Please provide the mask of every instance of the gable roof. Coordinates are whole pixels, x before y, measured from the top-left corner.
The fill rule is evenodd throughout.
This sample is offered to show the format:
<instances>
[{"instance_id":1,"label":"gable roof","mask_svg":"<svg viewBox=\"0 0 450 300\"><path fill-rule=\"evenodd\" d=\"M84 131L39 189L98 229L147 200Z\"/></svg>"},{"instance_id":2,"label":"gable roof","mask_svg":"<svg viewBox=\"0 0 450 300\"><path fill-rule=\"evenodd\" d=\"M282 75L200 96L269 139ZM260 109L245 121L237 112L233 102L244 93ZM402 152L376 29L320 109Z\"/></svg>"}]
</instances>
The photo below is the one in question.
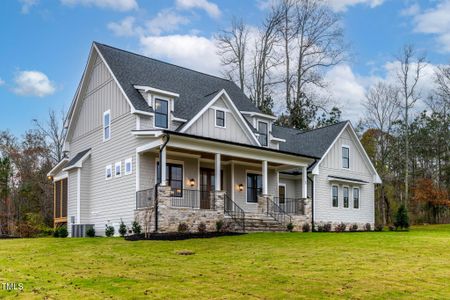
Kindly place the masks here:
<instances>
[{"instance_id":1,"label":"gable roof","mask_svg":"<svg viewBox=\"0 0 450 300\"><path fill-rule=\"evenodd\" d=\"M78 153L68 162L63 170L67 171L68 170L75 168L79 168L83 165L82 164L90 154L91 148L90 148L88 149L87 149Z\"/></svg>"},{"instance_id":2,"label":"gable roof","mask_svg":"<svg viewBox=\"0 0 450 300\"><path fill-rule=\"evenodd\" d=\"M140 93L135 89L134 85L150 86L154 88L176 93L180 95L174 102L174 114L176 117L188 120L195 116L215 95L223 89L229 94L237 108L241 111L261 112L259 110L241 90L236 84L229 80L210 75L143 56L96 42L94 44L118 81L135 110L145 112L152 112L152 109L147 103Z\"/></svg>"}]
</instances>

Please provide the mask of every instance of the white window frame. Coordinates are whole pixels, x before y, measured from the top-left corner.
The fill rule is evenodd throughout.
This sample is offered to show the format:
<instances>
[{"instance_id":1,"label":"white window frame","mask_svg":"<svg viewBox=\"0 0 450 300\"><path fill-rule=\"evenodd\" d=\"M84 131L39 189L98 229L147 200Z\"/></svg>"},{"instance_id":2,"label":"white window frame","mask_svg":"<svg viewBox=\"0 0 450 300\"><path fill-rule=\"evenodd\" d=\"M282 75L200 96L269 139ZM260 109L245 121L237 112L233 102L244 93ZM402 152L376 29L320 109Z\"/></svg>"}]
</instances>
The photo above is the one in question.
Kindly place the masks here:
<instances>
[{"instance_id":1,"label":"white window frame","mask_svg":"<svg viewBox=\"0 0 450 300\"><path fill-rule=\"evenodd\" d=\"M361 206L361 189L358 187L353 187L352 190L352 209L354 209L359 210ZM354 206L355 194L355 190L358 190L358 208L355 208Z\"/></svg>"},{"instance_id":2,"label":"white window frame","mask_svg":"<svg viewBox=\"0 0 450 300\"><path fill-rule=\"evenodd\" d=\"M226 128L227 119L226 115L226 111L221 109L214 109L215 113L214 112L215 116L215 127L220 128ZM223 112L224 118L223 116L224 122L224 126L221 126L217 124L217 113L220 112L218 111Z\"/></svg>"},{"instance_id":3,"label":"white window frame","mask_svg":"<svg viewBox=\"0 0 450 300\"><path fill-rule=\"evenodd\" d=\"M278 186L278 193L277 198L278 196L278 203L276 204L280 205L279 200L280 199L279 192L279 187L282 186L284 187L285 193L285 201L284 205L286 202L287 197L288 199L287 194L287 187L286 183L279 183Z\"/></svg>"},{"instance_id":4,"label":"white window frame","mask_svg":"<svg viewBox=\"0 0 450 300\"><path fill-rule=\"evenodd\" d=\"M341 150L341 165L342 169L349 170L350 168L350 159L351 155L350 150L350 146L346 145L342 145ZM348 149L348 167L345 167L344 164L344 159L343 150L344 148Z\"/></svg>"},{"instance_id":5,"label":"white window frame","mask_svg":"<svg viewBox=\"0 0 450 300\"><path fill-rule=\"evenodd\" d=\"M114 177L121 177L122 175L122 162L120 161L118 162L116 162L114 166ZM119 167L119 174L117 174L117 167Z\"/></svg>"},{"instance_id":6,"label":"white window frame","mask_svg":"<svg viewBox=\"0 0 450 300\"><path fill-rule=\"evenodd\" d=\"M337 185L332 185L331 188L331 207L334 208L339 208L339 186ZM337 189L337 206L334 206L333 203L333 199L334 201L333 196L334 198L333 193L333 188L336 187Z\"/></svg>"},{"instance_id":7,"label":"white window frame","mask_svg":"<svg viewBox=\"0 0 450 300\"><path fill-rule=\"evenodd\" d=\"M154 128L163 129L168 129L170 128L171 120L170 115L171 117L171 98L166 97L157 95L158 96L152 96L153 99L152 100L154 113L153 118L153 124ZM156 100L167 101L167 127L160 127L156 126L156 114L157 116L156 107Z\"/></svg>"},{"instance_id":8,"label":"white window frame","mask_svg":"<svg viewBox=\"0 0 450 300\"><path fill-rule=\"evenodd\" d=\"M103 113L103 121L102 119L103 127L103 141L107 141L111 139L111 114L110 110L108 110ZM108 115L109 115L109 125L105 124L105 116ZM105 135L105 130L107 126L108 128L109 135L107 138Z\"/></svg>"},{"instance_id":9,"label":"white window frame","mask_svg":"<svg viewBox=\"0 0 450 300\"><path fill-rule=\"evenodd\" d=\"M125 159L124 166L124 174L127 175L131 175L133 171L133 169L132 158L127 158L129 159ZM130 169L128 172L127 169L127 165L130 165Z\"/></svg>"},{"instance_id":10,"label":"white window frame","mask_svg":"<svg viewBox=\"0 0 450 300\"><path fill-rule=\"evenodd\" d=\"M111 165L107 165L105 168L105 179L108 180L112 179L113 178L112 165L110 164ZM109 178L108 175L108 171L109 169L111 175Z\"/></svg>"},{"instance_id":11,"label":"white window frame","mask_svg":"<svg viewBox=\"0 0 450 300\"><path fill-rule=\"evenodd\" d=\"M345 209L349 209L351 207L350 204L350 187L345 185L346 186L342 186L342 207ZM345 189L347 189L348 206L346 208L345 205Z\"/></svg>"},{"instance_id":12,"label":"white window frame","mask_svg":"<svg viewBox=\"0 0 450 300\"><path fill-rule=\"evenodd\" d=\"M257 126L258 140L261 144L261 146L266 147L270 146L269 145L269 122L261 120L257 120ZM263 145L259 139L260 133L260 128L259 130L260 123L265 123L266 125L266 145Z\"/></svg>"}]
</instances>

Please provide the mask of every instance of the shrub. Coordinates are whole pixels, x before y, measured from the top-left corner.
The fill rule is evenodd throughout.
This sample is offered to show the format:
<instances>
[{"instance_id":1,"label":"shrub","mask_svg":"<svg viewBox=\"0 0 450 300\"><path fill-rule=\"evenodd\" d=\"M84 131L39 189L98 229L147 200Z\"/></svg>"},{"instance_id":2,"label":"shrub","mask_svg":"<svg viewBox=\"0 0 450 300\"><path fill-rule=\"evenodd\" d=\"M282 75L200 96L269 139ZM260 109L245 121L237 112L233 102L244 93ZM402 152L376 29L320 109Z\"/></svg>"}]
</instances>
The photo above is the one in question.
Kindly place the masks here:
<instances>
[{"instance_id":1,"label":"shrub","mask_svg":"<svg viewBox=\"0 0 450 300\"><path fill-rule=\"evenodd\" d=\"M66 238L68 235L68 231L66 226L63 226L59 228L59 237L62 238Z\"/></svg>"},{"instance_id":2,"label":"shrub","mask_svg":"<svg viewBox=\"0 0 450 300\"><path fill-rule=\"evenodd\" d=\"M304 223L302 226L302 231L305 232L309 232L310 230L310 224L308 223Z\"/></svg>"},{"instance_id":3,"label":"shrub","mask_svg":"<svg viewBox=\"0 0 450 300\"><path fill-rule=\"evenodd\" d=\"M332 227L332 224L331 223L327 223L323 225L323 231L326 232L330 232Z\"/></svg>"},{"instance_id":4,"label":"shrub","mask_svg":"<svg viewBox=\"0 0 450 300\"><path fill-rule=\"evenodd\" d=\"M135 220L132 224L132 232L135 234L140 234L142 229L141 225L136 221Z\"/></svg>"},{"instance_id":5,"label":"shrub","mask_svg":"<svg viewBox=\"0 0 450 300\"><path fill-rule=\"evenodd\" d=\"M91 237L95 237L95 229L92 227L90 227L86 232L86 236Z\"/></svg>"},{"instance_id":6,"label":"shrub","mask_svg":"<svg viewBox=\"0 0 450 300\"><path fill-rule=\"evenodd\" d=\"M59 236L59 228L55 228L53 232L53 237L58 238Z\"/></svg>"},{"instance_id":7,"label":"shrub","mask_svg":"<svg viewBox=\"0 0 450 300\"><path fill-rule=\"evenodd\" d=\"M199 223L199 224L197 229L199 233L206 233L207 229L206 224L203 222Z\"/></svg>"},{"instance_id":8,"label":"shrub","mask_svg":"<svg viewBox=\"0 0 450 300\"><path fill-rule=\"evenodd\" d=\"M409 223L409 219L408 212L405 206L405 205L402 204L398 209L397 213L396 213L394 225L396 230L399 228L403 230L404 229L408 229L410 225Z\"/></svg>"},{"instance_id":9,"label":"shrub","mask_svg":"<svg viewBox=\"0 0 450 300\"><path fill-rule=\"evenodd\" d=\"M287 227L287 231L292 232L294 228L294 225L292 223L288 223L290 224L287 224L286 229Z\"/></svg>"},{"instance_id":10,"label":"shrub","mask_svg":"<svg viewBox=\"0 0 450 300\"><path fill-rule=\"evenodd\" d=\"M121 237L124 237L125 236L127 232L127 228L123 221L122 220L121 218L121 222L119 228L119 233Z\"/></svg>"},{"instance_id":11,"label":"shrub","mask_svg":"<svg viewBox=\"0 0 450 300\"><path fill-rule=\"evenodd\" d=\"M316 229L317 227L317 232L323 232L324 230L324 225L322 224L317 224Z\"/></svg>"},{"instance_id":12,"label":"shrub","mask_svg":"<svg viewBox=\"0 0 450 300\"><path fill-rule=\"evenodd\" d=\"M189 228L187 224L183 222L180 222L178 226L178 231L179 233L183 233L188 232Z\"/></svg>"},{"instance_id":13,"label":"shrub","mask_svg":"<svg viewBox=\"0 0 450 300\"><path fill-rule=\"evenodd\" d=\"M341 222L341 223L335 226L335 232L345 232L347 225L345 223Z\"/></svg>"},{"instance_id":14,"label":"shrub","mask_svg":"<svg viewBox=\"0 0 450 300\"><path fill-rule=\"evenodd\" d=\"M376 224L374 230L379 232L383 231L384 227L383 224Z\"/></svg>"},{"instance_id":15,"label":"shrub","mask_svg":"<svg viewBox=\"0 0 450 300\"><path fill-rule=\"evenodd\" d=\"M366 223L364 227L364 230L367 231L371 231L372 230L371 225L370 223Z\"/></svg>"},{"instance_id":16,"label":"shrub","mask_svg":"<svg viewBox=\"0 0 450 300\"><path fill-rule=\"evenodd\" d=\"M112 226L105 225L105 235L108 237L112 237L114 235L115 231L114 227Z\"/></svg>"},{"instance_id":17,"label":"shrub","mask_svg":"<svg viewBox=\"0 0 450 300\"><path fill-rule=\"evenodd\" d=\"M234 228L232 222L228 221L227 222L223 222L221 228L221 232L229 232L233 231Z\"/></svg>"},{"instance_id":18,"label":"shrub","mask_svg":"<svg viewBox=\"0 0 450 300\"><path fill-rule=\"evenodd\" d=\"M349 231L354 232L358 231L358 224L354 223L356 224L352 224L349 228Z\"/></svg>"},{"instance_id":19,"label":"shrub","mask_svg":"<svg viewBox=\"0 0 450 300\"><path fill-rule=\"evenodd\" d=\"M394 231L396 229L395 226L391 225L389 225L389 231Z\"/></svg>"},{"instance_id":20,"label":"shrub","mask_svg":"<svg viewBox=\"0 0 450 300\"><path fill-rule=\"evenodd\" d=\"M221 231L224 223L223 220L219 220L217 221L216 222L216 231L219 232Z\"/></svg>"}]
</instances>

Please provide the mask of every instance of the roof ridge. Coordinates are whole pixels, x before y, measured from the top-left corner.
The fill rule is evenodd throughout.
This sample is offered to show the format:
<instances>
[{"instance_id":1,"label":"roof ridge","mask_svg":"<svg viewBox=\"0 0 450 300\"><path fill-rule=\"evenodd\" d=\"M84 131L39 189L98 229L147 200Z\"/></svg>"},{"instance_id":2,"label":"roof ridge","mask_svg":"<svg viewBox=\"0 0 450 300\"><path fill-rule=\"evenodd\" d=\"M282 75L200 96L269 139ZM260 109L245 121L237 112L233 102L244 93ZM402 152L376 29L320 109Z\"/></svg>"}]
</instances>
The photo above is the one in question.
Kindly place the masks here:
<instances>
[{"instance_id":1,"label":"roof ridge","mask_svg":"<svg viewBox=\"0 0 450 300\"><path fill-rule=\"evenodd\" d=\"M342 120L344 121L340 121L340 122L328 125L317 128L306 130L303 131L295 128L283 126L281 125L275 125L274 123L274 126L280 127L285 129L294 130L292 131L297 131L297 134L302 134L307 133L318 130L324 129L332 126L336 126L341 124L344 123L351 122L348 120Z\"/></svg>"},{"instance_id":2,"label":"roof ridge","mask_svg":"<svg viewBox=\"0 0 450 300\"><path fill-rule=\"evenodd\" d=\"M234 82L228 79L214 75L203 72L196 70L195 70L182 66L171 63L161 60L149 57L142 54L137 53L126 50L109 45L105 44L95 41L92 42L95 44L100 45L123 52L133 55L138 56L158 62L168 65L183 69L211 77L219 79L235 84Z\"/></svg>"}]
</instances>

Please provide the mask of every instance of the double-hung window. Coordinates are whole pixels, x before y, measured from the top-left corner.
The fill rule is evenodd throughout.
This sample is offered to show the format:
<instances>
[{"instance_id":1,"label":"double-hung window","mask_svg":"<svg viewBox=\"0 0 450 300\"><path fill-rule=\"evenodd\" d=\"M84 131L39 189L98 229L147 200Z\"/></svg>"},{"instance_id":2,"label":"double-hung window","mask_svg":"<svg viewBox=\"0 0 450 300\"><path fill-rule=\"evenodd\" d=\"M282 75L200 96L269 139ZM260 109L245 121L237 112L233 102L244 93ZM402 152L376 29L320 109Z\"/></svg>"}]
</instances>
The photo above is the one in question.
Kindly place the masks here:
<instances>
[{"instance_id":1,"label":"double-hung window","mask_svg":"<svg viewBox=\"0 0 450 300\"><path fill-rule=\"evenodd\" d=\"M259 120L258 125L259 141L262 146L267 146L268 144L268 124L269 123L260 121Z\"/></svg>"},{"instance_id":2,"label":"double-hung window","mask_svg":"<svg viewBox=\"0 0 450 300\"><path fill-rule=\"evenodd\" d=\"M332 206L334 207L338 207L339 202L338 195L338 186L332 186Z\"/></svg>"},{"instance_id":3,"label":"double-hung window","mask_svg":"<svg viewBox=\"0 0 450 300\"><path fill-rule=\"evenodd\" d=\"M358 209L360 204L359 201L360 196L360 192L359 188L353 188L353 208Z\"/></svg>"},{"instance_id":4,"label":"double-hung window","mask_svg":"<svg viewBox=\"0 0 450 300\"><path fill-rule=\"evenodd\" d=\"M112 177L112 165L107 165L105 169L105 178L107 179L111 179Z\"/></svg>"},{"instance_id":5,"label":"double-hung window","mask_svg":"<svg viewBox=\"0 0 450 300\"><path fill-rule=\"evenodd\" d=\"M111 121L110 112L109 110L103 113L103 140L106 141L110 139L111 135Z\"/></svg>"},{"instance_id":6,"label":"double-hung window","mask_svg":"<svg viewBox=\"0 0 450 300\"><path fill-rule=\"evenodd\" d=\"M346 169L349 169L349 159L350 159L349 155L350 155L349 151L349 147L345 146L343 146L342 149L342 167Z\"/></svg>"},{"instance_id":7,"label":"double-hung window","mask_svg":"<svg viewBox=\"0 0 450 300\"><path fill-rule=\"evenodd\" d=\"M122 164L121 162L117 162L116 164L115 162L114 175L116 177L120 177L122 172Z\"/></svg>"},{"instance_id":8,"label":"double-hung window","mask_svg":"<svg viewBox=\"0 0 450 300\"><path fill-rule=\"evenodd\" d=\"M247 174L247 202L250 203L257 203L258 201L258 195L262 193L262 176L258 174L249 174L251 173Z\"/></svg>"},{"instance_id":9,"label":"double-hung window","mask_svg":"<svg viewBox=\"0 0 450 300\"><path fill-rule=\"evenodd\" d=\"M181 164L177 164L167 163L166 166L166 180L167 184L171 187L172 195L174 197L182 197L183 195L183 167ZM157 175L158 181L159 183L161 179L160 174L159 162L158 161L157 170Z\"/></svg>"},{"instance_id":10,"label":"double-hung window","mask_svg":"<svg viewBox=\"0 0 450 300\"><path fill-rule=\"evenodd\" d=\"M129 158L125 160L125 175L129 175L132 174L132 158Z\"/></svg>"},{"instance_id":11,"label":"double-hung window","mask_svg":"<svg viewBox=\"0 0 450 300\"><path fill-rule=\"evenodd\" d=\"M155 127L162 128L168 128L168 102L169 101L156 98L155 101Z\"/></svg>"},{"instance_id":12,"label":"double-hung window","mask_svg":"<svg viewBox=\"0 0 450 300\"><path fill-rule=\"evenodd\" d=\"M344 208L348 208L349 206L349 188L347 187L343 187L343 204Z\"/></svg>"},{"instance_id":13,"label":"double-hung window","mask_svg":"<svg viewBox=\"0 0 450 300\"><path fill-rule=\"evenodd\" d=\"M225 111L220 110L216 110L215 113L215 123L216 127L226 128L225 117Z\"/></svg>"}]
</instances>

